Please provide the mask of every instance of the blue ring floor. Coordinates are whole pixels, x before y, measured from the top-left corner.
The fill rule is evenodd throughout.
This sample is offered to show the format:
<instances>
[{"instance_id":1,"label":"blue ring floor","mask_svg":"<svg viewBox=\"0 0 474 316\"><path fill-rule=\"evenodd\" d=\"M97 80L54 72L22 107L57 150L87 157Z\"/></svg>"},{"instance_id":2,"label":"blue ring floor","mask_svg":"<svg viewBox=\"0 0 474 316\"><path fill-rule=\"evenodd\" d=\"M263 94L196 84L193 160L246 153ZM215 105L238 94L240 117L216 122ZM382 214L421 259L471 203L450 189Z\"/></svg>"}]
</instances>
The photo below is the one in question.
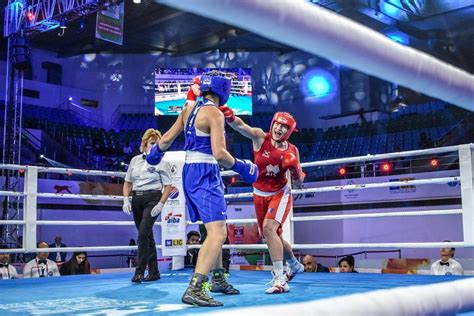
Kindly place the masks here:
<instances>
[{"instance_id":1,"label":"blue ring floor","mask_svg":"<svg viewBox=\"0 0 474 316\"><path fill-rule=\"evenodd\" d=\"M135 284L130 283L131 273L117 273L97 275L68 276L64 277L31 279L0 280L0 315L44 315L48 314L61 315L143 315L152 314L167 315L204 314L217 308L201 308L182 304L180 299L188 284L192 270L165 271L159 281L149 283ZM264 293L270 278L270 271L231 271L230 282L241 291L240 295L226 296L222 294L210 293L217 299L222 301L225 305L219 309L280 304L301 302L370 291L405 286L429 284L457 280L463 277L451 276L437 276L386 274L346 273L304 273L296 276L290 283L290 293L270 295ZM462 314L474 315L474 311Z\"/></svg>"}]
</instances>

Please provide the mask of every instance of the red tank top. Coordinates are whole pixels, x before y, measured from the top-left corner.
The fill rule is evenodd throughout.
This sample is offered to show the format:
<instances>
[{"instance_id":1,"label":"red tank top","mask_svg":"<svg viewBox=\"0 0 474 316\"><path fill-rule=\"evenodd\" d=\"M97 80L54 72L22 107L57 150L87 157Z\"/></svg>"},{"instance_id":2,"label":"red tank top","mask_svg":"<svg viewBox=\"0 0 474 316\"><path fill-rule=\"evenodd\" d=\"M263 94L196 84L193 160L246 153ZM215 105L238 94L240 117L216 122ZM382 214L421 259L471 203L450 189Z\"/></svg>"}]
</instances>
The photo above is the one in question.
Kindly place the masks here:
<instances>
[{"instance_id":1,"label":"red tank top","mask_svg":"<svg viewBox=\"0 0 474 316\"><path fill-rule=\"evenodd\" d=\"M271 134L268 133L259 151L254 151L254 161L259 170L259 175L257 181L252 185L258 190L266 192L276 192L283 188L288 182L286 175L287 169L283 169L282 164L283 154L289 152L298 155L298 149L292 144L287 141L288 147L286 150L279 150L274 147L271 142Z\"/></svg>"}]
</instances>

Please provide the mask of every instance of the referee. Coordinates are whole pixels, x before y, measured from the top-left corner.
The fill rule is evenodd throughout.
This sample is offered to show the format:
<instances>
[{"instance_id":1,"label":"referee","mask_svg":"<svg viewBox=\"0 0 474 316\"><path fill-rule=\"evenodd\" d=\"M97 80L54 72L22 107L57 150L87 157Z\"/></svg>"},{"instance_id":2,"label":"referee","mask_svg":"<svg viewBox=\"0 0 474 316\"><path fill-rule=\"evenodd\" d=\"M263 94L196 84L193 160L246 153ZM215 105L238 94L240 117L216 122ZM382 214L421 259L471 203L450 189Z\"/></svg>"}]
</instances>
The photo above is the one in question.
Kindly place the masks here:
<instances>
[{"instance_id":1,"label":"referee","mask_svg":"<svg viewBox=\"0 0 474 316\"><path fill-rule=\"evenodd\" d=\"M137 155L132 158L127 171L123 188L124 201L123 202L123 212L129 216L133 211L134 222L138 230L138 258L135 273L131 281L135 283L154 281L160 279L160 275L157 263L157 257L156 246L153 234L153 226L172 190L171 171L171 167L169 163L163 160L157 165L152 166L147 163L145 159L145 155L154 144L161 138L161 134L158 130L152 129L148 129L143 135L140 148L141 154ZM144 277L145 269L148 264L148 275Z\"/></svg>"}]
</instances>

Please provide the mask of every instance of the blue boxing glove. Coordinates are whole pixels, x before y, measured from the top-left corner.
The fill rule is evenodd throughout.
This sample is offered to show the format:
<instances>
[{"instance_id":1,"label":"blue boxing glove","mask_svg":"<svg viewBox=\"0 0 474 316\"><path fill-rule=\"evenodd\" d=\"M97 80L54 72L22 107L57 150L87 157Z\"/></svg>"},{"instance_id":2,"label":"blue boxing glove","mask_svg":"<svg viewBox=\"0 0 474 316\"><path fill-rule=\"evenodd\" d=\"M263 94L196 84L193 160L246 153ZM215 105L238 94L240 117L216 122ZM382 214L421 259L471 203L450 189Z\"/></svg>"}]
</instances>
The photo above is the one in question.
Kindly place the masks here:
<instances>
[{"instance_id":1,"label":"blue boxing glove","mask_svg":"<svg viewBox=\"0 0 474 316\"><path fill-rule=\"evenodd\" d=\"M161 161L164 156L164 152L159 148L158 144L154 144L146 155L146 160L148 164L153 165L158 165Z\"/></svg>"},{"instance_id":2,"label":"blue boxing glove","mask_svg":"<svg viewBox=\"0 0 474 316\"><path fill-rule=\"evenodd\" d=\"M256 165L252 162L249 160L243 160L236 158L235 157L235 162L232 168L231 169L236 172L239 173L243 181L250 184L254 183L257 179L259 174L257 165Z\"/></svg>"}]
</instances>

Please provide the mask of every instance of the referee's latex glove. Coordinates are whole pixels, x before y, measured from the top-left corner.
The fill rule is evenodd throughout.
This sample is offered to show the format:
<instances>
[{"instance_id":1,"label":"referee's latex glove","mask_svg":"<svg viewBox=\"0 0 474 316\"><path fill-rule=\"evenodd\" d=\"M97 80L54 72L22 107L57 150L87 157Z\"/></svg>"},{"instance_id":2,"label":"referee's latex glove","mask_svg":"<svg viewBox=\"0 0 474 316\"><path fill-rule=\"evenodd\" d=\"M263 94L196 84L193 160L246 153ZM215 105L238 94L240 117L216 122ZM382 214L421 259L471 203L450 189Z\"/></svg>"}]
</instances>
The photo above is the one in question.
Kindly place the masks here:
<instances>
[{"instance_id":1,"label":"referee's latex glove","mask_svg":"<svg viewBox=\"0 0 474 316\"><path fill-rule=\"evenodd\" d=\"M157 217L161 212L164 206L164 203L160 202L156 205L155 205L151 211L151 216L153 217Z\"/></svg>"},{"instance_id":2,"label":"referee's latex glove","mask_svg":"<svg viewBox=\"0 0 474 316\"><path fill-rule=\"evenodd\" d=\"M128 196L124 196L122 209L125 214L127 215L131 215L131 212L132 208L130 200Z\"/></svg>"}]
</instances>

